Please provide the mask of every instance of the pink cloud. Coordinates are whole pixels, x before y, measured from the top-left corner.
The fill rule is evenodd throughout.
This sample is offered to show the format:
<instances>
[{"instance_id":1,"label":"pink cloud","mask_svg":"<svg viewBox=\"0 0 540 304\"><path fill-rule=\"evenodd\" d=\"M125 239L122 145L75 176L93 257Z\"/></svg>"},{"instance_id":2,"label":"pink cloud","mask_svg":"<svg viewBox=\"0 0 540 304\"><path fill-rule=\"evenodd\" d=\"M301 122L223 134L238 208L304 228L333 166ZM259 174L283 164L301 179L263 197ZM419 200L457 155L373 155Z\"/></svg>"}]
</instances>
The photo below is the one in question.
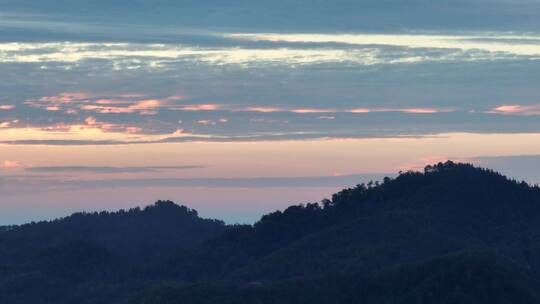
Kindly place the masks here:
<instances>
[{"instance_id":1,"label":"pink cloud","mask_svg":"<svg viewBox=\"0 0 540 304\"><path fill-rule=\"evenodd\" d=\"M0 105L0 110L10 110L15 109L16 106L14 105Z\"/></svg>"},{"instance_id":2,"label":"pink cloud","mask_svg":"<svg viewBox=\"0 0 540 304\"><path fill-rule=\"evenodd\" d=\"M361 113L384 112L399 112L415 114L425 114L432 113L449 112L454 111L453 109L431 108L355 108L346 110L323 108L304 108L286 109L274 107L249 107L245 108L239 109L235 111L258 112L264 113L281 112L288 112L301 114L320 113L338 113L342 112L355 113Z\"/></svg>"},{"instance_id":3,"label":"pink cloud","mask_svg":"<svg viewBox=\"0 0 540 304\"><path fill-rule=\"evenodd\" d=\"M85 123L88 125L95 125L97 121L96 120L94 117L88 117L85 119Z\"/></svg>"},{"instance_id":4,"label":"pink cloud","mask_svg":"<svg viewBox=\"0 0 540 304\"><path fill-rule=\"evenodd\" d=\"M446 112L450 112L454 111L453 109L433 108L355 108L347 111L347 112L352 113L361 113L384 112L398 112L416 114L426 114Z\"/></svg>"},{"instance_id":5,"label":"pink cloud","mask_svg":"<svg viewBox=\"0 0 540 304\"><path fill-rule=\"evenodd\" d=\"M106 99L99 99L94 101L95 104L104 105L111 105L126 104L126 101L124 100Z\"/></svg>"},{"instance_id":6,"label":"pink cloud","mask_svg":"<svg viewBox=\"0 0 540 304\"><path fill-rule=\"evenodd\" d=\"M540 104L524 105L514 104L516 105L505 105L499 106L487 112L487 113L498 114L524 115L540 115Z\"/></svg>"},{"instance_id":7,"label":"pink cloud","mask_svg":"<svg viewBox=\"0 0 540 304\"><path fill-rule=\"evenodd\" d=\"M290 112L302 114L309 113L333 113L338 111L334 109L329 109L311 108L296 108L298 109L293 109L289 110Z\"/></svg>"},{"instance_id":8,"label":"pink cloud","mask_svg":"<svg viewBox=\"0 0 540 304\"><path fill-rule=\"evenodd\" d=\"M92 111L103 114L114 114L129 113L133 113L137 112L142 115L153 115L157 113L157 109L162 106L162 101L155 99L150 99L146 100L142 100L130 105L122 107L120 106L110 106L90 104L85 105L81 105L80 109L87 111Z\"/></svg>"},{"instance_id":9,"label":"pink cloud","mask_svg":"<svg viewBox=\"0 0 540 304\"><path fill-rule=\"evenodd\" d=\"M0 163L0 168L9 170L12 169L17 169L30 167L31 165L19 161L5 160L4 162Z\"/></svg>"},{"instance_id":10,"label":"pink cloud","mask_svg":"<svg viewBox=\"0 0 540 304\"><path fill-rule=\"evenodd\" d=\"M404 164L399 166L398 169L401 171L423 171L423 170L426 165L430 165L441 162L446 162L448 159L448 157L442 156L424 156L426 157L422 157L417 161L413 162Z\"/></svg>"}]
</instances>

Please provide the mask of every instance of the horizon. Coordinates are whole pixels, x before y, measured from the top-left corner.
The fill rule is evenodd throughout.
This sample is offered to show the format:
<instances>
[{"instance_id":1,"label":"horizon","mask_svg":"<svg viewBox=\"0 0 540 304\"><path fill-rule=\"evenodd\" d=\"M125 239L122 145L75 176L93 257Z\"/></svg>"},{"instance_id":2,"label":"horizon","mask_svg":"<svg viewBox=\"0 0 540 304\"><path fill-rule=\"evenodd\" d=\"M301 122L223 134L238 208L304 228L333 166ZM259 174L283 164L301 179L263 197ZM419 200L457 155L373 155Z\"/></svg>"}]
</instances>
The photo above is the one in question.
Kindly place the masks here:
<instances>
[{"instance_id":1,"label":"horizon","mask_svg":"<svg viewBox=\"0 0 540 304\"><path fill-rule=\"evenodd\" d=\"M82 1L48 0L0 0L0 212L0 226L57 218L78 211L118 210L144 205L164 198L195 208L203 217L224 219L227 223L252 223L266 213L294 204L318 201L343 188L449 159L494 169L509 177L533 183L540 183L540 101L538 91L540 75L540 2L532 0L466 1L333 1L238 1L224 4L217 0L189 1L155 0Z\"/></svg>"},{"instance_id":2,"label":"horizon","mask_svg":"<svg viewBox=\"0 0 540 304\"><path fill-rule=\"evenodd\" d=\"M160 202L170 202L178 206L186 207L190 210L196 211L198 216L203 219L217 220L222 221L227 225L252 225L261 220L262 216L278 211L282 212L289 207L294 206L301 206L312 203L315 203L323 207L323 201L329 198L334 194L346 189L351 189L361 185L368 185L374 182L381 182L381 186L384 179L389 178L392 180L403 174L414 172L425 174L427 167L445 164L449 162L458 165L471 165L475 168L489 170L496 174L500 174L501 175L510 181L514 181L518 183L522 183L524 182L531 187L538 187L538 183L518 179L514 177L508 176L500 172L487 167L476 166L472 163L460 162L454 162L451 160L447 160L436 163L428 164L422 168L413 168L402 171L401 170L396 174L379 175L379 179L369 179L364 182L360 182L348 187L336 190L334 193L328 193L325 197L315 201L294 203L286 205L279 209L269 210L262 214L258 215L258 217L251 221L241 222L232 222L216 217L205 216L204 214L200 214L198 210L185 203L168 199L158 199L152 202L148 202L142 205L130 206L124 208L104 210L78 210L71 213L51 218L44 218L37 220L32 220L21 223L7 224L0 224L0 227L14 227L27 224L47 222L64 219L76 214L91 214L103 212L115 213L137 209L142 210L155 205ZM345 176L348 177L359 177L357 176ZM377 187L379 184L375 184Z\"/></svg>"}]
</instances>

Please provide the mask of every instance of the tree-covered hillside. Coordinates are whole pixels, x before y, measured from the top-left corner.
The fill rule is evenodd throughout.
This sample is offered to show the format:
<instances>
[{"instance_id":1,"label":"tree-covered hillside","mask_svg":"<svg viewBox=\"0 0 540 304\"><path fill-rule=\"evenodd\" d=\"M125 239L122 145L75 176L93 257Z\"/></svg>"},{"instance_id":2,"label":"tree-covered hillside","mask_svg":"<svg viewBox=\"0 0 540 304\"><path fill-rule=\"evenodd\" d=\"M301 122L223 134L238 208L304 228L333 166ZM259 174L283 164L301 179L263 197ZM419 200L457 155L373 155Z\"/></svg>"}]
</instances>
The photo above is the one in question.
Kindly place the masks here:
<instances>
[{"instance_id":1,"label":"tree-covered hillside","mask_svg":"<svg viewBox=\"0 0 540 304\"><path fill-rule=\"evenodd\" d=\"M77 214L60 220L3 228L0 234L0 302L17 304L38 303L353 303L540 303L535 287L540 276L540 188L514 181L495 172L470 165L448 162L426 167L424 172L404 172L397 177L344 190L321 202L295 206L266 215L253 225L224 225L221 221L200 219L195 211L169 202L159 202L147 208L111 213Z\"/></svg>"}]
</instances>

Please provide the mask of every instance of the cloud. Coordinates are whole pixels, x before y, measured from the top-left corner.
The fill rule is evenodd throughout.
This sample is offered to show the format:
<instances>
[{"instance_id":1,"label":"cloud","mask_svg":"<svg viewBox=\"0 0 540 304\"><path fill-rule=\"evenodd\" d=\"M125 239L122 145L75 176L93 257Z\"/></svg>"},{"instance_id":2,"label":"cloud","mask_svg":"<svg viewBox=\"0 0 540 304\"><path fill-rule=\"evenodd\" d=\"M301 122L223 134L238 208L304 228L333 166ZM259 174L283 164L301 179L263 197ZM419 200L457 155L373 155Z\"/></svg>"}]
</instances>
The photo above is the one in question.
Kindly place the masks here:
<instances>
[{"instance_id":1,"label":"cloud","mask_svg":"<svg viewBox=\"0 0 540 304\"><path fill-rule=\"evenodd\" d=\"M498 114L521 115L540 115L540 104L523 105L516 104L512 105L502 105L494 108L487 112L489 113Z\"/></svg>"},{"instance_id":2,"label":"cloud","mask_svg":"<svg viewBox=\"0 0 540 304\"><path fill-rule=\"evenodd\" d=\"M193 111L214 111L219 109L223 107L222 106L218 104L195 104L191 105L183 105L174 107L170 107L170 109L174 110Z\"/></svg>"},{"instance_id":3,"label":"cloud","mask_svg":"<svg viewBox=\"0 0 540 304\"><path fill-rule=\"evenodd\" d=\"M362 113L385 112L398 112L414 114L431 114L435 113L454 112L456 109L446 108L355 108L346 111L352 113Z\"/></svg>"},{"instance_id":4,"label":"cloud","mask_svg":"<svg viewBox=\"0 0 540 304\"><path fill-rule=\"evenodd\" d=\"M207 119L197 120L196 123L201 125L210 126L210 125L213 126L218 124L219 123L223 124L228 122L228 119L226 118L220 118L216 120L211 119Z\"/></svg>"},{"instance_id":5,"label":"cloud","mask_svg":"<svg viewBox=\"0 0 540 304\"><path fill-rule=\"evenodd\" d=\"M233 111L253 112L268 113L287 112L301 114L310 114L333 113L364 113L387 112L398 112L414 114L427 114L447 112L452 112L456 109L448 108L377 108L362 108L342 109L320 108L295 108L289 109L273 107L246 107L244 108L237 109Z\"/></svg>"},{"instance_id":6,"label":"cloud","mask_svg":"<svg viewBox=\"0 0 540 304\"><path fill-rule=\"evenodd\" d=\"M508 35L497 33L462 35L427 35L405 34L384 35L366 34L283 34L261 33L252 34L233 33L221 35L221 39L233 40L228 46L201 46L185 44L127 43L97 43L52 42L44 43L31 42L25 43L0 43L0 63L66 64L75 66L86 61L97 60L110 62L116 71L145 69L152 70L166 70L179 63L192 63L213 66L234 65L244 67L293 66L303 66L327 64L338 64L368 66L374 65L405 64L425 62L461 62L521 59L537 59L540 54L540 36ZM207 39L216 39L216 35L210 35Z\"/></svg>"},{"instance_id":7,"label":"cloud","mask_svg":"<svg viewBox=\"0 0 540 304\"><path fill-rule=\"evenodd\" d=\"M311 176L289 177L257 177L235 178L140 178L118 179L113 178L89 180L82 180L51 178L49 177L41 179L35 178L27 181L35 191L45 191L54 189L55 192L64 189L72 191L76 189L108 188L129 187L210 187L233 188L263 188L286 187L327 187L334 186L341 187L354 185L367 180L381 180L386 176L392 176L395 174L355 174L351 175ZM8 177L4 179L5 184L21 187L25 187L25 183L22 184L20 180L13 180Z\"/></svg>"},{"instance_id":8,"label":"cloud","mask_svg":"<svg viewBox=\"0 0 540 304\"><path fill-rule=\"evenodd\" d=\"M136 113L140 115L156 115L160 108L175 108L175 102L183 99L183 96L171 96L164 98L157 98L149 99L141 94L120 94L112 96L106 96L98 94L65 92L52 96L44 96L37 99L30 99L25 102L26 105L36 108L44 109L48 111L59 111L63 110L69 114L75 114L81 111L93 112L103 114L127 114ZM209 107L215 105L201 105L201 110L209 110Z\"/></svg>"},{"instance_id":9,"label":"cloud","mask_svg":"<svg viewBox=\"0 0 540 304\"><path fill-rule=\"evenodd\" d=\"M16 108L16 106L14 105L0 105L0 110L12 110Z\"/></svg>"},{"instance_id":10,"label":"cloud","mask_svg":"<svg viewBox=\"0 0 540 304\"><path fill-rule=\"evenodd\" d=\"M31 167L31 165L20 161L6 160L4 162L0 163L0 168L8 170L26 168Z\"/></svg>"},{"instance_id":11,"label":"cloud","mask_svg":"<svg viewBox=\"0 0 540 304\"><path fill-rule=\"evenodd\" d=\"M465 51L478 50L493 53L507 53L522 56L536 56L540 55L540 36L530 35L511 35L500 33L493 33L462 35L437 35L405 34L324 34L320 33L308 34L300 34L258 33L240 34L226 34L225 37L242 40L280 42L307 43L339 43L360 46L380 45L393 46L412 48L457 49Z\"/></svg>"},{"instance_id":12,"label":"cloud","mask_svg":"<svg viewBox=\"0 0 540 304\"><path fill-rule=\"evenodd\" d=\"M79 109L86 111L91 111L103 114L140 113L138 114L143 115L153 115L157 114L158 109L163 106L163 101L155 99L148 99L134 102L134 103L123 106L103 106L103 100L97 100L98 105L94 104L82 105Z\"/></svg>"},{"instance_id":13,"label":"cloud","mask_svg":"<svg viewBox=\"0 0 540 304\"><path fill-rule=\"evenodd\" d=\"M285 111L284 109L275 107L263 107L255 106L253 107L248 107L235 110L238 111L253 112L268 113L281 112Z\"/></svg>"},{"instance_id":14,"label":"cloud","mask_svg":"<svg viewBox=\"0 0 540 304\"><path fill-rule=\"evenodd\" d=\"M338 110L332 109L313 108L296 108L298 109L293 109L289 110L289 112L301 114L322 113L333 113L337 111Z\"/></svg>"},{"instance_id":15,"label":"cloud","mask_svg":"<svg viewBox=\"0 0 540 304\"><path fill-rule=\"evenodd\" d=\"M10 128L15 124L19 123L19 120L13 120L9 121L3 121L5 122L0 121L0 129L5 129Z\"/></svg>"},{"instance_id":16,"label":"cloud","mask_svg":"<svg viewBox=\"0 0 540 304\"><path fill-rule=\"evenodd\" d=\"M157 172L175 170L195 169L204 168L204 166L198 165L185 165L183 166L154 166L132 167L120 167L98 166L58 166L38 167L34 167L26 168L25 171L36 173L96 173L100 174L107 173L140 173Z\"/></svg>"}]
</instances>

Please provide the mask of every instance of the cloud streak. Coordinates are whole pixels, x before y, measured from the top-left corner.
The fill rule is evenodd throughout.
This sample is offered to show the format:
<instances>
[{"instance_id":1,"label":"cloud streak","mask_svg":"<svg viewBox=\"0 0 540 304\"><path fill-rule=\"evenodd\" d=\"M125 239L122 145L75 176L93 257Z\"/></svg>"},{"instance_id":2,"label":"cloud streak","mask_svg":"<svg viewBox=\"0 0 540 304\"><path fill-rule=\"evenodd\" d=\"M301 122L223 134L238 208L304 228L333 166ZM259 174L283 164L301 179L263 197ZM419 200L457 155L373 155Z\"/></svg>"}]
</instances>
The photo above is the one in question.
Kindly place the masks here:
<instances>
[{"instance_id":1,"label":"cloud streak","mask_svg":"<svg viewBox=\"0 0 540 304\"><path fill-rule=\"evenodd\" d=\"M150 166L128 167L93 166L58 166L36 167L30 167L25 169L25 171L33 173L95 173L99 174L120 173L151 173L167 171L171 171L193 169L199 169L204 168L204 166L198 165L184 165L182 166Z\"/></svg>"},{"instance_id":2,"label":"cloud streak","mask_svg":"<svg viewBox=\"0 0 540 304\"><path fill-rule=\"evenodd\" d=\"M286 34L270 33L256 33L254 34L229 34L224 36L235 39L257 41L281 42L302 43L339 43L360 46L382 45L412 48L455 49L466 51L479 50L491 53L506 53L521 56L536 56L540 55L540 36L530 35L485 34L481 35L445 35L379 34L298 34L290 33Z\"/></svg>"},{"instance_id":3,"label":"cloud streak","mask_svg":"<svg viewBox=\"0 0 540 304\"><path fill-rule=\"evenodd\" d=\"M496 114L517 115L540 115L540 104L534 104L526 105L515 104L511 105L503 105L496 107L489 111L487 112L490 113Z\"/></svg>"},{"instance_id":4,"label":"cloud streak","mask_svg":"<svg viewBox=\"0 0 540 304\"><path fill-rule=\"evenodd\" d=\"M202 187L245 188L265 188L288 187L319 187L340 186L355 185L361 181L370 180L380 180L385 176L390 176L393 174L352 174L354 175L330 176L312 176L290 177L281 176L275 177L224 178L141 178L119 179L82 180L42 179L34 179L26 181L30 186L39 188L40 191L69 189L70 190L79 189L133 187ZM8 177L4 179L4 185L24 187L25 184L20 182L20 179L12 180Z\"/></svg>"},{"instance_id":5,"label":"cloud streak","mask_svg":"<svg viewBox=\"0 0 540 304\"><path fill-rule=\"evenodd\" d=\"M187 44L125 43L88 43L60 42L36 43L0 43L0 63L61 63L72 64L90 60L106 60L114 63L115 69L163 69L175 62L191 62L217 66L226 65L254 66L291 65L310 65L334 63L370 66L384 64L406 64L422 62L443 62L507 60L519 58L538 59L540 55L540 36L508 35L492 33L480 35L439 35L393 34L382 35L368 34L288 34L263 33L245 34L240 33L222 34L209 34L208 39L230 39L233 46L208 46L204 47Z\"/></svg>"}]
</instances>

